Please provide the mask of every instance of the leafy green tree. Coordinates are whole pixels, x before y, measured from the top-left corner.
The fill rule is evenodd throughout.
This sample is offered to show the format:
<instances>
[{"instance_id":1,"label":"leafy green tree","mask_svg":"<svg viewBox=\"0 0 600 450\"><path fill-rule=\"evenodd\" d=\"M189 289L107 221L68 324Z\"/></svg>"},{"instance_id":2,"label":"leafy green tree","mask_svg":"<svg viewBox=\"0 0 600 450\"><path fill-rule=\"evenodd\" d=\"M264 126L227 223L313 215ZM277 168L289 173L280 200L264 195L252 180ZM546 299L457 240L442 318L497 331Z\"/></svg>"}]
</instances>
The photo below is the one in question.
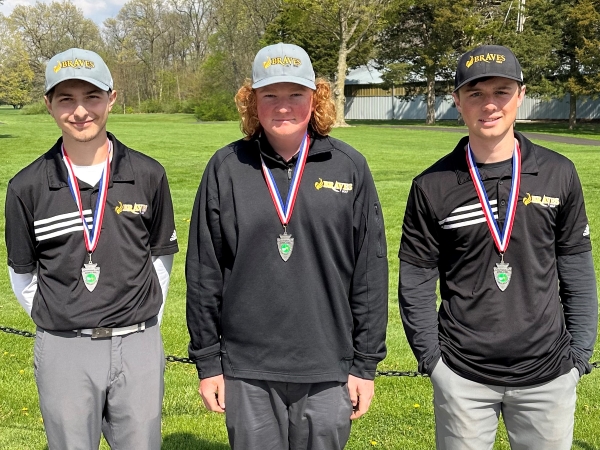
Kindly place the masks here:
<instances>
[{"instance_id":1,"label":"leafy green tree","mask_svg":"<svg viewBox=\"0 0 600 450\"><path fill-rule=\"evenodd\" d=\"M584 78L587 90L586 94L596 98L600 93L600 9L598 6L600 2L596 0L591 3L586 10L589 23L587 24L588 31L586 36L584 36L583 45L577 49L577 56L584 67Z\"/></svg>"},{"instance_id":2,"label":"leafy green tree","mask_svg":"<svg viewBox=\"0 0 600 450\"><path fill-rule=\"evenodd\" d=\"M35 75L34 82L34 90L39 96L43 92L45 64L53 55L73 47L79 47L97 51L101 49L102 43L98 27L92 20L85 18L81 9L69 1L57 2L48 3L36 2L34 6L17 5L9 16L11 25L22 37L23 42L30 59L29 63Z\"/></svg>"},{"instance_id":3,"label":"leafy green tree","mask_svg":"<svg viewBox=\"0 0 600 450\"><path fill-rule=\"evenodd\" d=\"M561 31L558 25L562 12L557 11L553 0L528 0L525 7L521 12L521 17L524 21L522 29L518 28L518 11L508 2L503 2L502 10L496 19L488 39L482 43L505 45L513 50L521 64L528 95L539 96L547 98L564 96L564 90L555 82L560 63L556 50L561 47Z\"/></svg>"},{"instance_id":4,"label":"leafy green tree","mask_svg":"<svg viewBox=\"0 0 600 450\"><path fill-rule=\"evenodd\" d=\"M319 26L312 21L310 12L305 9L301 9L290 3L285 3L275 20L268 25L262 40L263 45L268 45L283 42L297 45L305 49L310 56L316 75L333 81L337 75L339 52L338 45L330 40L330 36L324 34ZM348 68L356 67L365 64L371 59L373 52L373 40L363 40L352 53L348 54L347 63Z\"/></svg>"},{"instance_id":5,"label":"leafy green tree","mask_svg":"<svg viewBox=\"0 0 600 450\"><path fill-rule=\"evenodd\" d=\"M0 103L10 104L15 108L21 108L31 101L31 93L33 86L34 73L29 64L29 56L19 33L17 33L6 18L0 15Z\"/></svg>"},{"instance_id":6,"label":"leafy green tree","mask_svg":"<svg viewBox=\"0 0 600 450\"><path fill-rule=\"evenodd\" d=\"M577 97L585 95L592 95L596 92L592 82L594 77L593 66L589 55L594 54L593 41L598 35L598 29L600 25L600 2L596 0L527 0L523 13L524 21L522 33L511 27L497 37L497 42L512 48L522 64L528 93L549 98L560 98L568 94L570 99L569 128L573 129L576 124L577 108ZM508 19L515 20L513 11L513 16Z\"/></svg>"},{"instance_id":7,"label":"leafy green tree","mask_svg":"<svg viewBox=\"0 0 600 450\"><path fill-rule=\"evenodd\" d=\"M460 54L476 43L478 26L482 24L483 18L478 12L476 0L398 0L388 17L388 25L381 34L378 40L378 62L384 69L385 73L383 77L387 84L407 85L405 98L411 98L424 92L420 85L424 80L426 84L427 109L426 124L435 124L435 110L436 80L451 83L456 69L456 63Z\"/></svg>"},{"instance_id":8,"label":"leafy green tree","mask_svg":"<svg viewBox=\"0 0 600 450\"><path fill-rule=\"evenodd\" d=\"M268 30L265 38L268 43L285 40L286 42L295 43L305 48L310 55L317 72L325 76L334 74L334 99L336 106L336 126L345 126L344 111L345 102L344 87L347 71L349 66L366 62L374 39L383 25L383 17L392 0L284 0L282 12Z\"/></svg>"}]
</instances>

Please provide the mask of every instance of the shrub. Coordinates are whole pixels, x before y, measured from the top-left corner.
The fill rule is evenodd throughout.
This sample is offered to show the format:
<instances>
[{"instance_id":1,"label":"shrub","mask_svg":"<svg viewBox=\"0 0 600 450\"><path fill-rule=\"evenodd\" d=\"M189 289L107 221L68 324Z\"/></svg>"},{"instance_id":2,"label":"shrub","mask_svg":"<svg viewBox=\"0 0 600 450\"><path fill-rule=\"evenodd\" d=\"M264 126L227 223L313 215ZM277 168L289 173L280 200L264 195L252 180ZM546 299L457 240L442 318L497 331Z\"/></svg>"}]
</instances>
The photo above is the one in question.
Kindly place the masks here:
<instances>
[{"instance_id":1,"label":"shrub","mask_svg":"<svg viewBox=\"0 0 600 450\"><path fill-rule=\"evenodd\" d=\"M182 107L181 112L187 114L193 114L195 113L195 109L199 104L200 103L196 100L186 100L182 103Z\"/></svg>"},{"instance_id":2,"label":"shrub","mask_svg":"<svg viewBox=\"0 0 600 450\"><path fill-rule=\"evenodd\" d=\"M159 113L163 112L163 107L160 102L156 100L149 99L142 102L141 101L140 108L140 112L145 113Z\"/></svg>"},{"instance_id":3,"label":"shrub","mask_svg":"<svg viewBox=\"0 0 600 450\"><path fill-rule=\"evenodd\" d=\"M209 96L208 96L201 100L199 105L195 108L194 113L197 119L203 121L229 121L238 119L238 115L232 93L222 91L220 92L216 92Z\"/></svg>"},{"instance_id":4,"label":"shrub","mask_svg":"<svg viewBox=\"0 0 600 450\"><path fill-rule=\"evenodd\" d=\"M182 112L182 103L176 100L171 102L163 103L162 106L163 112L167 113L168 114L173 114Z\"/></svg>"},{"instance_id":5,"label":"shrub","mask_svg":"<svg viewBox=\"0 0 600 450\"><path fill-rule=\"evenodd\" d=\"M44 100L39 100L41 101L24 106L21 113L25 115L32 115L47 114L48 112Z\"/></svg>"}]
</instances>

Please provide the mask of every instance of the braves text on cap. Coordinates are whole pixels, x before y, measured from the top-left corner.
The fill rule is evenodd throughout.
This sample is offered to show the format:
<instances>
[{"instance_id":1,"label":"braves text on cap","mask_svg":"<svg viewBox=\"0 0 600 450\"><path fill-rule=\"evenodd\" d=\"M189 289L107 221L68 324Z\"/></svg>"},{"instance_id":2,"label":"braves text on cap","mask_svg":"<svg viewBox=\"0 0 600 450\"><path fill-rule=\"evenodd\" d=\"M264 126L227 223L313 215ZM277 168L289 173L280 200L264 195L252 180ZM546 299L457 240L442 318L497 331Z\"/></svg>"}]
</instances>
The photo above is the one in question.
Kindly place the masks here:
<instances>
[{"instance_id":1,"label":"braves text on cap","mask_svg":"<svg viewBox=\"0 0 600 450\"><path fill-rule=\"evenodd\" d=\"M495 77L493 76L508 78L523 83L523 76L521 67L515 55L507 47L495 45L484 45L469 51L462 55L459 61L455 78L455 92L466 84L477 79L485 77Z\"/></svg>"},{"instance_id":2,"label":"braves text on cap","mask_svg":"<svg viewBox=\"0 0 600 450\"><path fill-rule=\"evenodd\" d=\"M111 74L103 59L97 54L91 51L77 48L71 48L51 58L46 67L45 92L46 94L58 84L66 80L75 79L86 81L105 91L113 90L113 82Z\"/></svg>"},{"instance_id":3,"label":"braves text on cap","mask_svg":"<svg viewBox=\"0 0 600 450\"><path fill-rule=\"evenodd\" d=\"M257 88L267 86L271 84L287 82L299 84L315 90L315 76L311 61L305 50L298 46L291 44L279 43L262 48L256 55L253 65L252 87Z\"/></svg>"}]
</instances>

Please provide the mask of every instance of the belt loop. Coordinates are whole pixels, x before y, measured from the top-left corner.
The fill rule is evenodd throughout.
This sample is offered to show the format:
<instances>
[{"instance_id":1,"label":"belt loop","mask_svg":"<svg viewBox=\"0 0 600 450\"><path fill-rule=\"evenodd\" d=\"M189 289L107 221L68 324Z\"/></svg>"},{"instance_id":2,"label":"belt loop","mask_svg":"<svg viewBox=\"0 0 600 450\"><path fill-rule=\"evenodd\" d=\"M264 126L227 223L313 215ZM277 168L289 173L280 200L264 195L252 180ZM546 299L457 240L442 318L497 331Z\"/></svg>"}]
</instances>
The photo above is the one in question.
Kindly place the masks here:
<instances>
[{"instance_id":1,"label":"belt loop","mask_svg":"<svg viewBox=\"0 0 600 450\"><path fill-rule=\"evenodd\" d=\"M82 336L81 331L81 329L78 329L77 332L77 337L80 338Z\"/></svg>"}]
</instances>

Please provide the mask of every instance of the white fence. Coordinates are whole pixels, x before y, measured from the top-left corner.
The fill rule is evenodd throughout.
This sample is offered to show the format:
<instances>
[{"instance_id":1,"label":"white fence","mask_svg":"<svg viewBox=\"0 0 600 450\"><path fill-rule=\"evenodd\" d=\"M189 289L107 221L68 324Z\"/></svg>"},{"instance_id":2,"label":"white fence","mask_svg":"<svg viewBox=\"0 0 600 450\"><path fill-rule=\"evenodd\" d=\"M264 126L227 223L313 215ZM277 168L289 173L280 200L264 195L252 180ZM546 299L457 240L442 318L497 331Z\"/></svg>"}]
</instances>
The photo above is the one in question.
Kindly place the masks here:
<instances>
[{"instance_id":1,"label":"white fence","mask_svg":"<svg viewBox=\"0 0 600 450\"><path fill-rule=\"evenodd\" d=\"M346 119L396 120L407 119L417 119L424 120L426 116L426 96L418 96L412 101L403 101L390 95L385 97L346 97L345 115ZM562 119L567 120L569 116L569 96L559 100L544 100L526 97L518 112L517 120L557 120ZM577 119L600 119L600 99L582 98L577 101ZM457 120L458 114L451 96L436 97L436 111L435 116L436 120L452 119Z\"/></svg>"}]
</instances>

